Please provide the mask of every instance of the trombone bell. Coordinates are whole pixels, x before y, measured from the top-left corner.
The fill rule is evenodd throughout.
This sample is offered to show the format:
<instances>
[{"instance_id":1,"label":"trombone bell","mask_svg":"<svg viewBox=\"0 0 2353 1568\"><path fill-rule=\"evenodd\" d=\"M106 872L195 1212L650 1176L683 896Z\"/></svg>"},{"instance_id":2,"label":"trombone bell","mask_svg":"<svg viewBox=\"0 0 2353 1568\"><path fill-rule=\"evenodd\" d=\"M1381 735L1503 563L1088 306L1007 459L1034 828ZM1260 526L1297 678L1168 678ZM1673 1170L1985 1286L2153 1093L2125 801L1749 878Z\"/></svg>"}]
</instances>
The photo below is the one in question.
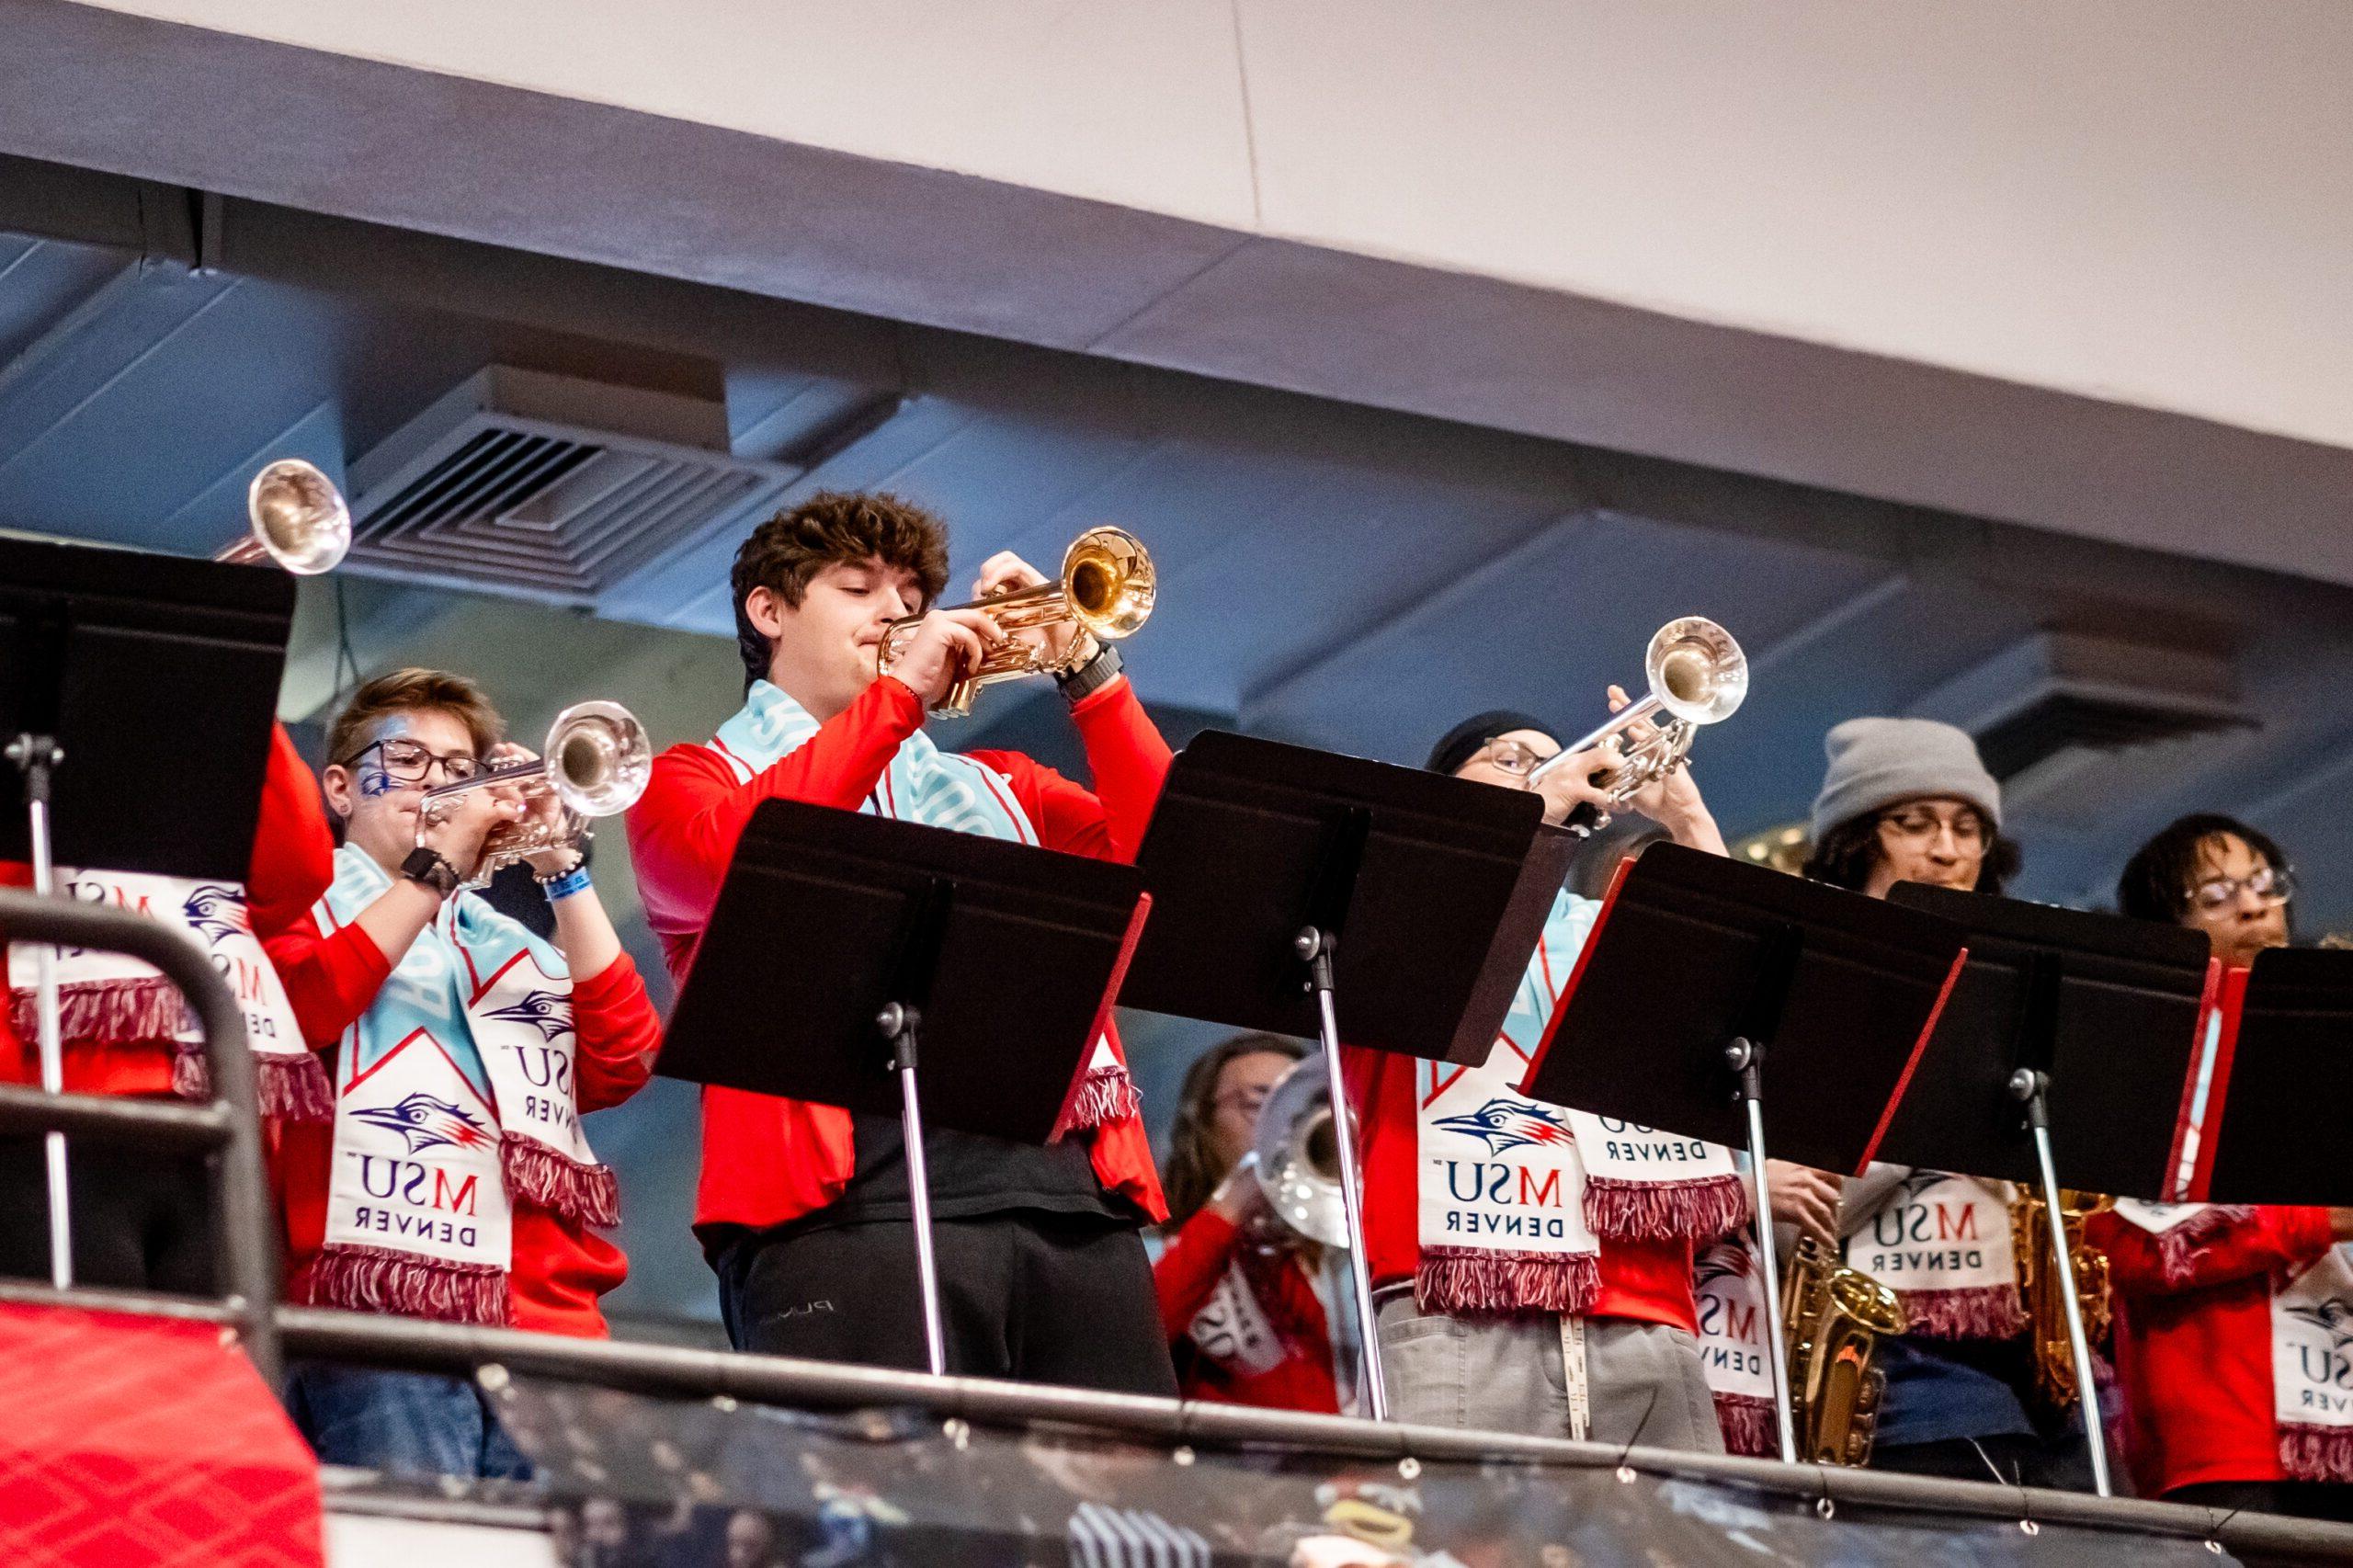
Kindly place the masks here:
<instances>
[{"instance_id":1,"label":"trombone bell","mask_svg":"<svg viewBox=\"0 0 2353 1568\"><path fill-rule=\"evenodd\" d=\"M1277 1082L1261 1108L1254 1141L1258 1177L1271 1210L1285 1229L1330 1248L1346 1248L1348 1239L1336 1132L1327 1085L1319 1063L1308 1060L1293 1066Z\"/></svg>"}]
</instances>

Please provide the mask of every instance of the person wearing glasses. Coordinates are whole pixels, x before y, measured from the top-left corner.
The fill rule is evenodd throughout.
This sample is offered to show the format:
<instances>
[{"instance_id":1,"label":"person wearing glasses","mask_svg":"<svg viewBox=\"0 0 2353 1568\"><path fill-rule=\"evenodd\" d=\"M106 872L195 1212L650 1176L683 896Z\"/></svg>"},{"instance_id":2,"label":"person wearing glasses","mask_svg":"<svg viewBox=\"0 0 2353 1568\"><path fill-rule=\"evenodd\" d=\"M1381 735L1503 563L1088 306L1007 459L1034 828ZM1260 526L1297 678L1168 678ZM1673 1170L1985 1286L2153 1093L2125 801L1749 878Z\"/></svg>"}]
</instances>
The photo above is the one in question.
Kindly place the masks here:
<instances>
[{"instance_id":1,"label":"person wearing glasses","mask_svg":"<svg viewBox=\"0 0 2353 1568\"><path fill-rule=\"evenodd\" d=\"M1259 1114L1270 1091L1304 1053L1300 1042L1280 1035L1252 1033L1220 1040L1194 1062L1184 1081L1170 1138L1164 1184L1171 1216L1161 1233L1169 1238L1154 1266L1154 1282L1183 1398L1334 1414L1338 1408L1329 1324L1316 1289L1320 1247L1279 1225L1256 1176L1254 1150Z\"/></svg>"},{"instance_id":2,"label":"person wearing glasses","mask_svg":"<svg viewBox=\"0 0 2353 1568\"><path fill-rule=\"evenodd\" d=\"M1887 1372L1871 1466L1912 1473L2088 1489L2090 1462L2080 1428L2040 1410L2033 1399L2028 1325L2016 1278L2006 1186L1944 1173L1877 1164L1864 1176L1846 1182L1837 1229L1847 1264L1899 1291L1912 1326L1903 1337L1881 1341L1879 1363ZM2002 832L2001 793L1967 732L1933 721L1871 717L1842 722L1826 736L1827 768L1813 811L1805 876L1879 898L1904 881L1998 894L2021 864L2019 849Z\"/></svg>"},{"instance_id":3,"label":"person wearing glasses","mask_svg":"<svg viewBox=\"0 0 2353 1568\"><path fill-rule=\"evenodd\" d=\"M1748 1206L1729 1151L1534 1101L1518 1092L1603 905L1562 889L1486 1062L1467 1068L1351 1050L1345 1067L1361 1132L1367 1249L1391 1412L1403 1421L1721 1453L1724 1443L1701 1361L1693 1284L1694 1247L1743 1223ZM1559 825L1581 804L1608 810L1593 777L1622 763L1616 741L1530 781L1535 767L1563 749L1551 727L1529 714L1499 710L1472 717L1438 740L1426 764L1431 770L1500 788L1540 791L1547 822ZM1724 844L1688 769L1679 769L1635 795L1630 805L1686 846L1722 855ZM1802 1202L1804 1182L1779 1189L1784 1201ZM1829 1184L1817 1178L1812 1200L1825 1205ZM1646 737L1639 726L1623 737L1630 747ZM1625 693L1609 688L1612 709L1624 706Z\"/></svg>"},{"instance_id":4,"label":"person wearing glasses","mask_svg":"<svg viewBox=\"0 0 2353 1568\"><path fill-rule=\"evenodd\" d=\"M287 1129L275 1169L291 1301L597 1338L608 1332L597 1301L626 1276L623 1255L597 1232L619 1221L614 1174L591 1153L578 1118L626 1099L645 1084L661 1031L644 986L595 892L576 846L553 846L526 858L554 911L555 941L547 943L460 885L472 876L492 833L556 802L491 786L459 796L429 822L420 809L426 789L475 778L486 766L527 759L478 686L455 674L406 668L361 685L330 726L324 797L344 830L329 888L304 922L267 939L305 1040L331 1060L335 1105L330 1124ZM529 1468L469 1381L313 1363L292 1370L289 1410L323 1460L406 1473L521 1478Z\"/></svg>"},{"instance_id":5,"label":"person wearing glasses","mask_svg":"<svg viewBox=\"0 0 2353 1568\"><path fill-rule=\"evenodd\" d=\"M2088 1221L2086 1239L2108 1254L2115 1310L2114 1331L2125 1461L2143 1494L2214 1508L2246 1509L2353 1520L2353 1415L2343 1390L2353 1378L2336 1326L2353 1318L2353 1261L2343 1244L2353 1235L2353 1210L2121 1202ZM2226 971L2244 972L2264 949L2289 945L2294 878L2280 847L2258 830L2224 815L2190 814L2165 827L2131 857L2118 883L2121 914L2203 931ZM2182 1159L2192 1169L2211 1083L2219 1015L2209 1029Z\"/></svg>"}]
</instances>

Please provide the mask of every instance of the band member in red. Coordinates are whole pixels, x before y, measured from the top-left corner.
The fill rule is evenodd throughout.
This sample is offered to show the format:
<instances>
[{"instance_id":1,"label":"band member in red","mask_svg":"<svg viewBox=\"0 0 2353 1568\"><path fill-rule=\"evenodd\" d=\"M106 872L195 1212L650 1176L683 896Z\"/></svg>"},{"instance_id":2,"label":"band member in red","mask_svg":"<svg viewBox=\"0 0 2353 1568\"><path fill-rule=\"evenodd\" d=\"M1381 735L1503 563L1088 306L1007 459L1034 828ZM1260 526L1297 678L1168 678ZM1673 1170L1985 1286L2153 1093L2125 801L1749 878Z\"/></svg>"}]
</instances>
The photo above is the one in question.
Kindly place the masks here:
<instances>
[{"instance_id":1,"label":"band member in red","mask_svg":"<svg viewBox=\"0 0 2353 1568\"><path fill-rule=\"evenodd\" d=\"M1012 752L944 752L924 730L927 706L1005 633L981 609L932 608L947 578L947 528L932 513L887 494L822 494L761 524L739 550L731 580L747 695L710 742L665 752L628 825L645 910L676 974L685 976L746 821L764 800L789 798L1097 857L1125 859L1135 853L1171 756L1107 645L1072 647L1072 627L1036 633L1077 662L1059 679L1099 794ZM1156 1174L1115 1036L1099 1040L1060 1137L1039 1147L927 1128L926 1139L949 1364L955 1371L1146 1392L1175 1391L1139 1227L1165 1214ZM722 1317L738 1348L912 1368L926 1365L904 1148L898 1120L714 1086L703 1093L702 1166L695 1227L720 1281ZM982 564L975 596L1044 581L1030 565L1006 552ZM878 674L878 650L892 621L913 614L925 619L888 676Z\"/></svg>"},{"instance_id":2,"label":"band member in red","mask_svg":"<svg viewBox=\"0 0 2353 1568\"><path fill-rule=\"evenodd\" d=\"M1302 1056L1302 1045L1283 1036L1247 1033L1217 1043L1193 1063L1184 1083L1170 1140L1167 1182L1171 1239L1154 1266L1154 1280L1184 1398L1333 1414L1338 1410L1329 1324L1315 1286L1323 1252L1315 1242L1282 1230L1258 1180L1253 1145L1267 1094Z\"/></svg>"},{"instance_id":3,"label":"band member in red","mask_svg":"<svg viewBox=\"0 0 2353 1568\"><path fill-rule=\"evenodd\" d=\"M2353 1322L2353 1261L2343 1243L2353 1236L2353 1210L2120 1201L2087 1221L2086 1240L2109 1255L2126 1461L2142 1494L2205 1506L2353 1520L2353 1361L2348 1361L2345 1325ZM2256 829L2225 816L2197 814L2169 824L2131 858L2118 884L2121 913L2203 930L2227 968L2244 971L2263 949L2288 944L2293 878L2280 847ZM2202 1122L2213 1060L2204 1055L2191 1119Z\"/></svg>"},{"instance_id":4,"label":"band member in red","mask_svg":"<svg viewBox=\"0 0 2353 1568\"><path fill-rule=\"evenodd\" d=\"M552 944L460 886L472 875L490 835L537 811L552 821L558 802L491 787L461 795L437 819L420 815L425 790L529 755L500 741L502 722L472 682L443 672L404 669L362 685L330 726L325 797L346 829L331 884L308 918L268 941L308 1043L334 1061L335 1114L330 1125L289 1129L278 1162L292 1301L597 1338L608 1332L597 1301L626 1277L623 1255L598 1232L619 1222L614 1175L590 1151L579 1117L626 1099L647 1081L660 1028L643 985L597 897L577 846L559 843L524 857L554 910ZM324 1460L408 1472L516 1476L527 1468L472 1382L442 1377L314 1364L294 1369L289 1407Z\"/></svg>"},{"instance_id":5,"label":"band member in red","mask_svg":"<svg viewBox=\"0 0 2353 1568\"><path fill-rule=\"evenodd\" d=\"M1368 1252L1392 1414L1408 1421L1721 1452L1723 1444L1694 1335L1693 1245L1731 1230L1747 1217L1741 1181L1727 1150L1530 1100L1518 1092L1601 906L1562 891L1487 1062L1469 1069L1372 1052L1351 1052L1347 1075L1362 1129ZM1429 767L1503 788L1527 789L1531 769L1562 748L1546 725L1526 715L1496 711L1464 722L1437 744ZM1722 841L1687 768L1636 794L1631 806L1690 846L1722 853ZM1606 809L1592 775L1620 762L1613 742L1588 759L1552 769L1537 783L1553 824L1585 802Z\"/></svg>"},{"instance_id":6,"label":"band member in red","mask_svg":"<svg viewBox=\"0 0 2353 1568\"><path fill-rule=\"evenodd\" d=\"M324 1121L333 1109L326 1076L301 1041L282 986L258 938L299 920L329 883L334 846L315 781L281 726L271 741L255 838L244 883L59 867L55 881L63 894L148 915L180 930L210 954L243 1006L249 1046L256 1055L261 1112L273 1129L290 1121ZM75 1280L82 1284L211 1293L216 1247L203 1162L166 1160L131 1145L76 1139L68 1145ZM175 986L149 966L119 955L78 949L56 960L66 1092L201 1098L209 1094L199 1031ZM0 1274L47 1278L50 1269L42 1139L0 1140ZM8 952L11 1006L0 1018L0 1082L40 1084L33 949L19 944ZM30 887L29 866L0 864L0 886Z\"/></svg>"}]
</instances>

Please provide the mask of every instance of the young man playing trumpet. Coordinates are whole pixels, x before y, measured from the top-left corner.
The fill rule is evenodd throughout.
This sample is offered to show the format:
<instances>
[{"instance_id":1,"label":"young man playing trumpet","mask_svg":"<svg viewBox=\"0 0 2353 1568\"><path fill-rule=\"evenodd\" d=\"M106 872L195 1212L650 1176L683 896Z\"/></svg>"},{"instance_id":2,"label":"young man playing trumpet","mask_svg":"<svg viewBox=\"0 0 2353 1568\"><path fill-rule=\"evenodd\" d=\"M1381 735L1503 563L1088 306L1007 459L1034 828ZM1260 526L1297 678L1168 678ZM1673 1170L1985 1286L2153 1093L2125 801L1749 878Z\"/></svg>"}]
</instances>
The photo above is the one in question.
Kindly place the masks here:
<instances>
[{"instance_id":1,"label":"young man playing trumpet","mask_svg":"<svg viewBox=\"0 0 2353 1568\"><path fill-rule=\"evenodd\" d=\"M1351 1053L1350 1086L1363 1129L1368 1259L1377 1290L1378 1328L1393 1414L1403 1421L1720 1452L1723 1443L1697 1346L1692 1249L1741 1223L1747 1208L1729 1152L1683 1138L1614 1138L1602 1121L1518 1093L1601 905L1562 891L1486 1064L1466 1069L1377 1053ZM1525 715L1496 711L1466 722L1438 742L1429 767L1505 789L1537 789L1554 825L1582 804L1609 810L1596 776L1623 765L1617 740L1529 779L1563 745L1544 723ZM1724 844L1688 769L1679 767L1634 794L1630 804L1682 844L1721 855ZM1628 750L1647 738L1647 725L1624 733ZM1648 1158L1671 1149L1672 1165Z\"/></svg>"},{"instance_id":2,"label":"young man playing trumpet","mask_svg":"<svg viewBox=\"0 0 2353 1568\"><path fill-rule=\"evenodd\" d=\"M336 1108L331 1127L287 1129L278 1162L291 1301L599 1338L607 1330L597 1301L626 1276L623 1256L595 1230L618 1222L614 1173L595 1160L577 1119L627 1098L647 1081L660 1027L642 983L593 890L577 846L560 845L525 856L555 910L555 943L543 941L459 885L473 874L490 841L536 812L552 822L560 802L502 785L456 796L429 816L420 805L428 785L469 780L487 766L528 759L524 747L500 744L501 722L478 687L460 676L408 668L360 686L329 729L325 799L345 830L331 885L308 919L267 941L310 1047L333 1055ZM528 1468L472 1383L460 1379L313 1364L295 1369L290 1408L324 1460L414 1473L519 1477Z\"/></svg>"},{"instance_id":3,"label":"young man playing trumpet","mask_svg":"<svg viewBox=\"0 0 2353 1568\"><path fill-rule=\"evenodd\" d=\"M676 746L655 760L651 785L628 821L647 917L683 981L746 822L762 801L789 798L1111 859L1135 853L1171 756L1107 646L1086 650L1059 679L1100 792L1091 792L1017 753L945 753L924 730L926 710L1006 634L982 608L932 608L948 576L946 526L933 514L888 494L821 494L759 526L738 551L731 580L747 691L744 706L708 744ZM1115 1038L1098 1041L1063 1135L1041 1147L927 1128L926 1146L949 1366L954 1371L1167 1395L1176 1388L1139 1227L1165 1215L1157 1177ZM899 1121L738 1090L706 1087L696 1229L720 1282L722 1316L737 1348L915 1369L926 1365L903 1139ZM982 565L976 598L1045 581L1029 563L1004 552ZM920 614L920 626L883 676L877 658L892 621ZM1056 665L1072 652L1073 627L1038 630Z\"/></svg>"}]
</instances>

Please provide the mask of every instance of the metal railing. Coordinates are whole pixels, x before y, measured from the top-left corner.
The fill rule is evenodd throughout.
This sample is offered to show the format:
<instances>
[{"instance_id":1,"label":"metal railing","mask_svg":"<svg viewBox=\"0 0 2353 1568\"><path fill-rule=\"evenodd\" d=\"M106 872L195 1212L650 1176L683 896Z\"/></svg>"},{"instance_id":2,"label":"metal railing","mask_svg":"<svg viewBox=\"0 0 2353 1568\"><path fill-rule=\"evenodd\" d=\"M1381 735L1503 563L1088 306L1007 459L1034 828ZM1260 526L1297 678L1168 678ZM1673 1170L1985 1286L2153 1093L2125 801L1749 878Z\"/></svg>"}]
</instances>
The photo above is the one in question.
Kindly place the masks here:
<instances>
[{"instance_id":1,"label":"metal railing","mask_svg":"<svg viewBox=\"0 0 2353 1568\"><path fill-rule=\"evenodd\" d=\"M235 1002L202 954L178 935L142 916L0 890L0 931L11 941L40 940L126 952L155 965L186 993L203 1028L216 1100L202 1107L112 1099L0 1085L0 1131L61 1130L77 1136L138 1140L166 1150L220 1150L214 1200L228 1290L222 1301L90 1287L62 1291L39 1281L0 1281L0 1301L63 1305L222 1324L234 1329L260 1372L278 1387L285 1354L463 1376L491 1369L679 1400L730 1397L750 1403L831 1409L911 1408L987 1425L1050 1424L1171 1445L1231 1446L1438 1462L1518 1462L1587 1468L1620 1466L1750 1487L1809 1502L2104 1528L2215 1543L2226 1551L2298 1562L2353 1563L2353 1528L2263 1515L1821 1466L1390 1423L726 1352L591 1340L274 1303L273 1230L261 1162L255 1073Z\"/></svg>"}]
</instances>

